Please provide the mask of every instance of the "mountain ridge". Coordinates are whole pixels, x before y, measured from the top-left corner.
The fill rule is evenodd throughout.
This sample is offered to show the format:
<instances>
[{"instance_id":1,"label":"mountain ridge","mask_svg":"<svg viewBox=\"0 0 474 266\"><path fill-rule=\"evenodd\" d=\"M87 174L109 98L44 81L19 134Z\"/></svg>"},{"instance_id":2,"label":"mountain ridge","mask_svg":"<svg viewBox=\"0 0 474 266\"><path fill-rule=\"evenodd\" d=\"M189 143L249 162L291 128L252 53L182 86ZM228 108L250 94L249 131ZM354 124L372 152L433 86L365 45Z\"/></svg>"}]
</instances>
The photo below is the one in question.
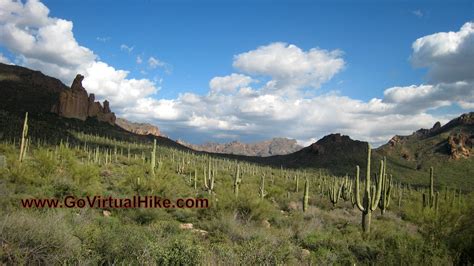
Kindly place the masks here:
<instances>
[{"instance_id":1,"label":"mountain ridge","mask_svg":"<svg viewBox=\"0 0 474 266\"><path fill-rule=\"evenodd\" d=\"M240 155L264 157L276 155L283 155L295 152L303 148L302 146L298 145L295 139L281 138L276 137L271 139L257 142L248 143L244 143L237 141L232 141L227 143L207 142L199 145L188 143L182 140L177 140L177 142L194 150L199 151L203 151L212 153L216 153Z\"/></svg>"},{"instance_id":2,"label":"mountain ridge","mask_svg":"<svg viewBox=\"0 0 474 266\"><path fill-rule=\"evenodd\" d=\"M78 120L73 118L61 117L57 112L51 113L58 101L63 90L72 90L57 79L46 76L40 72L17 66L0 64L0 89L4 97L0 97L0 108L8 113L0 113L0 123L2 130L0 138L14 138L18 136L25 111L31 112L31 135L48 140L74 137L69 131L74 130L99 133L112 138L148 141L155 139L164 145L199 153L262 164L303 169L320 168L337 175L353 174L356 165L365 166L367 150L367 142L355 140L340 134L330 134L308 146L284 155L276 155L276 151L266 148L269 156L259 157L263 152L254 152L252 156L217 153L213 151L197 151L168 138L145 132L131 132L115 124L105 123L89 115L83 119ZM474 133L474 112L460 115L442 126L438 121L431 129L420 129L407 136L395 136L385 144L373 150L373 161L386 157L390 170L396 179L408 183L423 183L429 168L435 166L441 180L438 184L458 187L464 185L474 187L474 179L465 178L474 176L474 157L473 153ZM373 163L374 170L378 163ZM232 144L239 146L238 141Z\"/></svg>"},{"instance_id":3,"label":"mountain ridge","mask_svg":"<svg viewBox=\"0 0 474 266\"><path fill-rule=\"evenodd\" d=\"M149 123L141 123L130 121L124 118L118 118L116 119L115 124L120 127L132 133L134 133L140 135L141 135L165 136L160 132L159 127Z\"/></svg>"}]
</instances>

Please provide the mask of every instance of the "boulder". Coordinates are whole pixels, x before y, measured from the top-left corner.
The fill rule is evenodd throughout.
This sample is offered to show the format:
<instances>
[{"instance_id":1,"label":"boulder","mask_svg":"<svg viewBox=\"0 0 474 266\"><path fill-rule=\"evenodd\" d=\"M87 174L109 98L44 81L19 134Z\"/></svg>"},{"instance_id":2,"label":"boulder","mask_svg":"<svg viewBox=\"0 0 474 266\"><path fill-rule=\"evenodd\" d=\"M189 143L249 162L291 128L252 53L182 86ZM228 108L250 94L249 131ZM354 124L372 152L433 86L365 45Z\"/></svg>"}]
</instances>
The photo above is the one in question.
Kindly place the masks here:
<instances>
[{"instance_id":1,"label":"boulder","mask_svg":"<svg viewBox=\"0 0 474 266\"><path fill-rule=\"evenodd\" d=\"M196 233L202 236L207 236L208 234L208 232L204 230L200 229L192 229L192 232Z\"/></svg>"},{"instance_id":2,"label":"boulder","mask_svg":"<svg viewBox=\"0 0 474 266\"><path fill-rule=\"evenodd\" d=\"M193 224L191 223L184 223L179 225L180 229L188 230L193 229Z\"/></svg>"},{"instance_id":3,"label":"boulder","mask_svg":"<svg viewBox=\"0 0 474 266\"><path fill-rule=\"evenodd\" d=\"M311 255L311 252L307 249L302 249L301 251L301 255L304 259L305 258Z\"/></svg>"},{"instance_id":4,"label":"boulder","mask_svg":"<svg viewBox=\"0 0 474 266\"><path fill-rule=\"evenodd\" d=\"M264 228L270 228L271 226L271 225L269 221L265 219L265 221L264 219L261 223Z\"/></svg>"}]
</instances>

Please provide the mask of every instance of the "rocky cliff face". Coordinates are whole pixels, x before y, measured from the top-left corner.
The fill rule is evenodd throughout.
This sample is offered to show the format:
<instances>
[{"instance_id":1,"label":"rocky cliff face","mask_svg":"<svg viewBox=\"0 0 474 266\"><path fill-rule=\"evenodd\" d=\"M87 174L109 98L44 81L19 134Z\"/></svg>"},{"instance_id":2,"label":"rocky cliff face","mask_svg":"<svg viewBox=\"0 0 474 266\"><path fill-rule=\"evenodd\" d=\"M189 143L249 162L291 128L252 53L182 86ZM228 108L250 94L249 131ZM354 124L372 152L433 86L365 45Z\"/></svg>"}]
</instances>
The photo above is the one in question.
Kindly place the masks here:
<instances>
[{"instance_id":1,"label":"rocky cliff face","mask_svg":"<svg viewBox=\"0 0 474 266\"><path fill-rule=\"evenodd\" d=\"M388 155L399 156L408 161L420 161L427 158L433 157L434 155L447 156L455 160L463 159L474 156L474 151L473 147L474 141L474 112L461 115L442 126L438 121L431 129L420 129L407 136L394 136L387 144L380 147L379 150L384 154Z\"/></svg>"},{"instance_id":2,"label":"rocky cliff face","mask_svg":"<svg viewBox=\"0 0 474 266\"><path fill-rule=\"evenodd\" d=\"M474 135L469 136L469 135L463 132L461 133L453 134L449 136L447 141L448 143L449 148L449 152L451 156L451 158L457 160L457 159L466 158L470 157L474 152L473 148L474 140Z\"/></svg>"},{"instance_id":3,"label":"rocky cliff face","mask_svg":"<svg viewBox=\"0 0 474 266\"><path fill-rule=\"evenodd\" d=\"M256 156L264 157L268 156L277 155L283 155L292 153L297 151L303 148L297 144L296 140L292 139L282 138L273 138L273 139L265 141L253 143L243 143L236 141L228 143L213 143L211 142L200 145L190 144L183 141L178 140L177 142L183 145L199 151L203 151L217 153L233 154L237 155Z\"/></svg>"},{"instance_id":4,"label":"rocky cliff face","mask_svg":"<svg viewBox=\"0 0 474 266\"><path fill-rule=\"evenodd\" d=\"M89 117L94 117L100 121L107 122L111 124L115 124L115 115L110 109L108 101L104 101L103 106L98 102L96 102L94 94L88 95L86 90L82 85L83 75L77 75L70 88L57 79L43 74L41 72L18 66L4 64L0 63L0 109L15 113L24 114L24 112L39 113L53 112L63 117L73 118L85 120Z\"/></svg>"},{"instance_id":5,"label":"rocky cliff face","mask_svg":"<svg viewBox=\"0 0 474 266\"><path fill-rule=\"evenodd\" d=\"M116 121L116 125L130 132L141 135L146 135L163 136L160 131L159 128L151 124L145 123L138 123L132 122L122 118L117 118Z\"/></svg>"},{"instance_id":6,"label":"rocky cliff face","mask_svg":"<svg viewBox=\"0 0 474 266\"><path fill-rule=\"evenodd\" d=\"M78 74L72 84L70 89L62 90L59 95L59 100L57 104L53 106L52 111L62 117L79 119L84 121L89 117L97 118L97 120L111 124L115 124L116 118L114 113L110 111L109 103L106 99L103 106L97 101L95 101L95 95L93 94L88 95L86 89L81 85L84 78L82 75Z\"/></svg>"}]
</instances>

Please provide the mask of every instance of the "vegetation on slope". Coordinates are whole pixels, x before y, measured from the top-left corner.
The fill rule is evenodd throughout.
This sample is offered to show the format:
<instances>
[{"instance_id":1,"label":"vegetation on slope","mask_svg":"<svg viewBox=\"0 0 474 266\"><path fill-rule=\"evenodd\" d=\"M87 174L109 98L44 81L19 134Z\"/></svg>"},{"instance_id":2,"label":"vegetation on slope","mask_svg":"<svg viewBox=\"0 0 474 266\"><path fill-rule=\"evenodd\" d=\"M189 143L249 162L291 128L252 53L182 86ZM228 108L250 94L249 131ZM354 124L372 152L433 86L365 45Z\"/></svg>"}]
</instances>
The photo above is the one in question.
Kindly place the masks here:
<instances>
[{"instance_id":1,"label":"vegetation on slope","mask_svg":"<svg viewBox=\"0 0 474 266\"><path fill-rule=\"evenodd\" d=\"M12 264L111 264L115 263L181 265L210 264L355 264L420 264L441 265L474 263L473 194L460 194L458 189L431 189L429 173L423 177L425 186L415 189L404 184L393 183L390 205L383 215L376 209L372 215L371 233L361 231L361 212L354 206L349 187L354 191L355 164L348 178L328 176L316 169L303 171L278 167L274 168L175 149L158 143L155 151L152 139L118 134L116 139L109 131L105 135L85 133L72 127L59 129L57 143L53 143L54 135L48 141L35 137L34 117L30 117L25 160L19 162L21 125L15 126L18 138L1 138L0 153L6 156L6 162L0 168L0 262ZM129 197L136 195L156 195L170 199L191 197L208 198L211 204L209 209L112 209L84 208L72 209L20 208L20 200L26 198L62 198L68 195L80 197L95 195ZM432 191L438 198L438 208L423 205L422 194ZM332 184L341 186L341 193L336 204L331 203L329 193ZM364 172L367 165L361 164L361 192L366 182ZM398 175L387 160L386 170L380 173ZM192 223L196 230L181 229L183 223ZM438 184L438 166L435 165L434 183ZM380 170L376 158L372 157L376 171ZM66 138L61 138L62 131L67 132ZM304 212L302 206L306 200L307 204Z\"/></svg>"}]
</instances>

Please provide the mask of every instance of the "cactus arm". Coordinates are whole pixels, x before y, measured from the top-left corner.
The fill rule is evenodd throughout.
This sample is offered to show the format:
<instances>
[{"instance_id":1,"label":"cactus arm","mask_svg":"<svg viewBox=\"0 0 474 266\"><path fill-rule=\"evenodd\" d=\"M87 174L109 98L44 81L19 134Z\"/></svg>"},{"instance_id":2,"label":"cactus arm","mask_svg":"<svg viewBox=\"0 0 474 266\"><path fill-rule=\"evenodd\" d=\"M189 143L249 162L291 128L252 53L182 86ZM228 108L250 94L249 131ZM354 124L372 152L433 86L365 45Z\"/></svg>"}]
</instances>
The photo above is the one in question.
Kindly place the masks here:
<instances>
[{"instance_id":1,"label":"cactus arm","mask_svg":"<svg viewBox=\"0 0 474 266\"><path fill-rule=\"evenodd\" d=\"M382 175L384 170L383 171L384 164L382 160L381 159L380 168L381 166L380 174L381 174L378 178L376 183L377 185L376 189L375 190L372 195L372 206L370 206L372 211L376 210L378 204L380 200L381 196L383 180L384 179Z\"/></svg>"},{"instance_id":2,"label":"cactus arm","mask_svg":"<svg viewBox=\"0 0 474 266\"><path fill-rule=\"evenodd\" d=\"M362 211L363 212L367 210L363 207L359 191L360 183L360 168L357 164L356 169L356 174L355 189L354 193L356 197L356 205L360 211Z\"/></svg>"},{"instance_id":3,"label":"cactus arm","mask_svg":"<svg viewBox=\"0 0 474 266\"><path fill-rule=\"evenodd\" d=\"M390 203L392 187L392 182L393 178L391 174L390 176L386 195L386 205L384 206L389 207Z\"/></svg>"},{"instance_id":4,"label":"cactus arm","mask_svg":"<svg viewBox=\"0 0 474 266\"><path fill-rule=\"evenodd\" d=\"M367 161L366 178L366 194L367 192L370 196L371 180L371 147L369 143L368 145L368 154Z\"/></svg>"}]
</instances>

